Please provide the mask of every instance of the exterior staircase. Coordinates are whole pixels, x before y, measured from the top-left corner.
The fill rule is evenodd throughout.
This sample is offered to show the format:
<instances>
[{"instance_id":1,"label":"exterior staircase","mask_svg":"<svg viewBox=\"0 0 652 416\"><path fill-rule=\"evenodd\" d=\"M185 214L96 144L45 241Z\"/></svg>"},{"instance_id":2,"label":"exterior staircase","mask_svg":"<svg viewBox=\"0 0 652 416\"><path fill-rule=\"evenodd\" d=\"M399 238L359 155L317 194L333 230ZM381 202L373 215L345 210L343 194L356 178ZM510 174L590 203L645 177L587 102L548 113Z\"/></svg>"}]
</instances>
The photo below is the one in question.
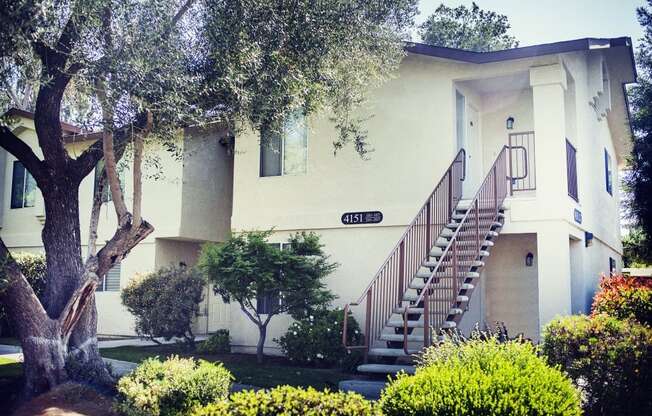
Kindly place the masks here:
<instances>
[{"instance_id":1,"label":"exterior staircase","mask_svg":"<svg viewBox=\"0 0 652 416\"><path fill-rule=\"evenodd\" d=\"M472 295L479 282L481 272L503 226L505 215L504 199L511 193L513 178L509 177L509 148L504 146L473 198L462 199L462 182L465 178L465 152L461 150L363 294L357 301L345 306L345 317L352 307L365 304L365 345L346 345L347 333L346 318L344 324L343 341L346 348L364 350L365 364L359 366L358 371L370 374L392 374L401 371L413 373L412 356L432 344L441 330L457 328L469 304ZM379 363L369 363L370 357Z\"/></svg>"}]
</instances>

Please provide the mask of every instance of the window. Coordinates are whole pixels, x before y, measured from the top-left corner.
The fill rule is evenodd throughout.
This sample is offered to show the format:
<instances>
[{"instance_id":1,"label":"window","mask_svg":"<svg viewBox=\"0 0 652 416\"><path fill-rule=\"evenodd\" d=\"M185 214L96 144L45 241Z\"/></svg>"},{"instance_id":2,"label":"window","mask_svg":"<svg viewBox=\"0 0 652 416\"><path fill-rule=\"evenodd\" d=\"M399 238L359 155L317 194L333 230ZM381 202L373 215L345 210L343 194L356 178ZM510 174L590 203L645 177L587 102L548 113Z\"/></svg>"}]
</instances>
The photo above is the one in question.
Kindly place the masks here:
<instances>
[{"instance_id":1,"label":"window","mask_svg":"<svg viewBox=\"0 0 652 416\"><path fill-rule=\"evenodd\" d=\"M605 173L605 177L606 191L611 195L613 195L613 172L612 159L607 150L605 148L604 153Z\"/></svg>"},{"instance_id":2,"label":"window","mask_svg":"<svg viewBox=\"0 0 652 416\"><path fill-rule=\"evenodd\" d=\"M11 203L10 207L13 209L30 207L34 207L36 194L36 183L34 179L20 161L14 161L13 166L11 197Z\"/></svg>"},{"instance_id":3,"label":"window","mask_svg":"<svg viewBox=\"0 0 652 416\"><path fill-rule=\"evenodd\" d=\"M107 272L98 286L96 290L101 292L116 291L120 291L121 264L117 263Z\"/></svg>"},{"instance_id":4,"label":"window","mask_svg":"<svg viewBox=\"0 0 652 416\"><path fill-rule=\"evenodd\" d=\"M576 156L576 150L572 144L566 139L567 175L568 195L575 200L579 202L578 195L577 165Z\"/></svg>"},{"instance_id":5,"label":"window","mask_svg":"<svg viewBox=\"0 0 652 416\"><path fill-rule=\"evenodd\" d=\"M296 112L289 117L284 124L282 134L268 134L263 139L261 143L260 164L260 177L302 174L306 172L307 160L307 129L305 119L305 115L301 112Z\"/></svg>"},{"instance_id":6,"label":"window","mask_svg":"<svg viewBox=\"0 0 652 416\"><path fill-rule=\"evenodd\" d=\"M609 257L609 268L610 274L612 274L616 273L617 269L617 264L615 259L611 257Z\"/></svg>"},{"instance_id":7,"label":"window","mask_svg":"<svg viewBox=\"0 0 652 416\"><path fill-rule=\"evenodd\" d=\"M258 314L267 314L272 313L274 309L282 304L282 298L281 293L273 292L268 292L258 296L256 300L256 309ZM285 250L289 248L290 243L270 243L270 246L273 246L281 250Z\"/></svg>"}]
</instances>

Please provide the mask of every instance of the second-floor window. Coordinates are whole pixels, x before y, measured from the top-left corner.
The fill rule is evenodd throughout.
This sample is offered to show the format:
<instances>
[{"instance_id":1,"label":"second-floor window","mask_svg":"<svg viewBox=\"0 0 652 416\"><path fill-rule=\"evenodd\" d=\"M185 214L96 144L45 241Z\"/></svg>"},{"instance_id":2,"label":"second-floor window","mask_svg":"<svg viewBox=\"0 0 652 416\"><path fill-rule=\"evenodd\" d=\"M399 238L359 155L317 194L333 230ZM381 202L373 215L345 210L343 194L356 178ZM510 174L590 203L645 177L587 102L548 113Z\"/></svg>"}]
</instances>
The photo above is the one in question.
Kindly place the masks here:
<instances>
[{"instance_id":1,"label":"second-floor window","mask_svg":"<svg viewBox=\"0 0 652 416\"><path fill-rule=\"evenodd\" d=\"M94 180L94 186L93 195L99 184L100 178L104 168L104 161L102 158L97 164L95 169ZM102 194L102 203L104 203L112 201L112 196L109 185L108 180L105 180L104 186ZM124 193L124 189L125 177L124 172L118 166L118 176L120 183L120 188Z\"/></svg>"},{"instance_id":2,"label":"second-floor window","mask_svg":"<svg viewBox=\"0 0 652 416\"><path fill-rule=\"evenodd\" d=\"M567 177L568 195L576 201L579 201L578 196L577 164L576 151L575 147L569 142L571 141L566 140L567 171Z\"/></svg>"},{"instance_id":3,"label":"second-floor window","mask_svg":"<svg viewBox=\"0 0 652 416\"><path fill-rule=\"evenodd\" d=\"M605 181L606 191L611 195L613 195L613 172L612 159L607 150L605 148L604 153L605 175Z\"/></svg>"},{"instance_id":4,"label":"second-floor window","mask_svg":"<svg viewBox=\"0 0 652 416\"><path fill-rule=\"evenodd\" d=\"M284 125L281 133L268 134L261 139L260 163L260 177L302 174L306 173L307 163L307 129L304 112L296 112L289 116Z\"/></svg>"},{"instance_id":5,"label":"second-floor window","mask_svg":"<svg viewBox=\"0 0 652 416\"><path fill-rule=\"evenodd\" d=\"M14 161L13 166L12 180L11 197L11 203L10 207L13 209L29 207L34 207L36 196L36 182L32 176L20 161Z\"/></svg>"}]
</instances>

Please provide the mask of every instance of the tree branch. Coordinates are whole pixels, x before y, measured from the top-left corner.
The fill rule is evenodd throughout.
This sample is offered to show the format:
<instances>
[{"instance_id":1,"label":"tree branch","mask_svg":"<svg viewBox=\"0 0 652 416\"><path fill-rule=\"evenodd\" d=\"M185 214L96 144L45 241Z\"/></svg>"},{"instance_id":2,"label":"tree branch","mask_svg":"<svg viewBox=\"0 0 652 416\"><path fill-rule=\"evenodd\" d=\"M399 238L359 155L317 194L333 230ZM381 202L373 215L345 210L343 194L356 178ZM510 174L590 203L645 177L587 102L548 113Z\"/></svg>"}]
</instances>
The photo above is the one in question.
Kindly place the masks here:
<instances>
[{"instance_id":1,"label":"tree branch","mask_svg":"<svg viewBox=\"0 0 652 416\"><path fill-rule=\"evenodd\" d=\"M14 260L1 238L0 239L0 299L3 305L8 309L10 318L15 324L20 337L22 339L32 334L31 329L39 327L43 322L50 319L31 286L22 273L19 266Z\"/></svg>"},{"instance_id":2,"label":"tree branch","mask_svg":"<svg viewBox=\"0 0 652 416\"><path fill-rule=\"evenodd\" d=\"M97 254L98 266L96 273L99 276L103 276L114 265L122 260L130 251L134 247L141 241L154 231L154 227L147 222L143 220L138 228L133 227L130 221L118 228L112 237Z\"/></svg>"},{"instance_id":3,"label":"tree branch","mask_svg":"<svg viewBox=\"0 0 652 416\"><path fill-rule=\"evenodd\" d=\"M123 198L123 193L120 186L120 180L117 171L117 164L114 150L113 129L113 110L106 93L106 82L101 78L96 79L96 92L99 99L102 110L103 124L102 140L105 165L105 171L110 191L112 196L112 200L120 226L124 225L129 219L129 213Z\"/></svg>"},{"instance_id":4,"label":"tree branch","mask_svg":"<svg viewBox=\"0 0 652 416\"><path fill-rule=\"evenodd\" d=\"M45 173L43 167L43 163L28 145L14 134L8 126L0 126L0 146L19 160L36 180L40 187L44 186Z\"/></svg>"},{"instance_id":5,"label":"tree branch","mask_svg":"<svg viewBox=\"0 0 652 416\"><path fill-rule=\"evenodd\" d=\"M141 210L142 204L142 170L143 148L143 142L144 138L148 133L151 128L153 121L151 111L146 111L148 115L147 120L148 118L147 127L143 134L136 133L134 137L134 150L133 173L133 224L136 228L139 226L142 220Z\"/></svg>"}]
</instances>

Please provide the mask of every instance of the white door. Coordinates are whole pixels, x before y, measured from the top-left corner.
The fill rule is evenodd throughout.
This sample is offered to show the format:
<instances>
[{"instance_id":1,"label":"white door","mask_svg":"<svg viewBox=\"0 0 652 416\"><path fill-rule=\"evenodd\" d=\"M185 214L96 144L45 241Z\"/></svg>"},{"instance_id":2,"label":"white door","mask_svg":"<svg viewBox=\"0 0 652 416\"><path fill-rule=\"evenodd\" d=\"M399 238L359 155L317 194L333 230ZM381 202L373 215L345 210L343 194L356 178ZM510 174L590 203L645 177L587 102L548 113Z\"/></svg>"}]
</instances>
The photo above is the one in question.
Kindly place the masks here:
<instances>
[{"instance_id":1,"label":"white door","mask_svg":"<svg viewBox=\"0 0 652 416\"><path fill-rule=\"evenodd\" d=\"M467 115L466 120L465 148L467 157L466 172L466 177L464 187L464 198L472 198L476 193L481 183L483 170L482 163L482 155L480 139L479 124L479 118L478 111L471 105L467 103L466 110Z\"/></svg>"},{"instance_id":2,"label":"white door","mask_svg":"<svg viewBox=\"0 0 652 416\"><path fill-rule=\"evenodd\" d=\"M464 95L456 90L456 130L458 149L464 148L466 153L466 178L463 185L463 198L470 198L474 196L480 184L482 172L482 161L479 134L479 122L478 111L471 105L469 105Z\"/></svg>"}]
</instances>

